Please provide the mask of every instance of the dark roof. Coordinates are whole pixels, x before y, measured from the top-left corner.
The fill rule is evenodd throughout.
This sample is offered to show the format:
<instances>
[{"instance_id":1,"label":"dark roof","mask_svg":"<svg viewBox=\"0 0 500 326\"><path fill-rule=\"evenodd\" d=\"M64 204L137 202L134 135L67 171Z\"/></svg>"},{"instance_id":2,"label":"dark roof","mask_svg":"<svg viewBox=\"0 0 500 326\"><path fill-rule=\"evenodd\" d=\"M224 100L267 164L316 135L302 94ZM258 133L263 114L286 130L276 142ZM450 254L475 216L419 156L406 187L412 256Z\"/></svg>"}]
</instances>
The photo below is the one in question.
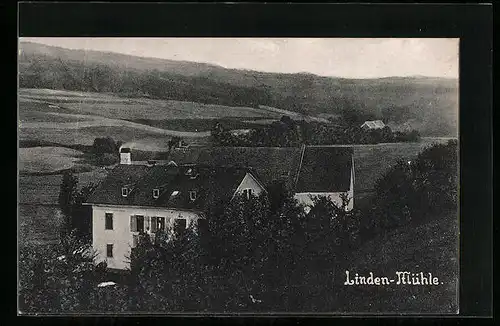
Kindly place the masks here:
<instances>
[{"instance_id":1,"label":"dark roof","mask_svg":"<svg viewBox=\"0 0 500 326\"><path fill-rule=\"evenodd\" d=\"M212 167L204 165L188 166L184 165L178 166L157 165L153 166L127 165L119 165L111 171L86 202L94 204L103 204L141 206L161 207L204 210L210 202L226 199L231 197L248 171L244 169L231 167ZM126 198L122 196L122 187L126 187L130 190ZM159 197L155 199L153 195L153 189L159 189ZM190 199L190 191L196 191L196 197L194 201ZM191 174L187 174L188 169L192 170Z\"/></svg>"},{"instance_id":2,"label":"dark roof","mask_svg":"<svg viewBox=\"0 0 500 326\"><path fill-rule=\"evenodd\" d=\"M253 175L255 176L266 186L277 180L281 180L288 183L292 186L299 167L301 148L297 147L277 148L279 147L214 147L210 148L196 148L185 151L174 151L168 159L174 161L179 164L188 163L200 163L212 166L236 166L251 169Z\"/></svg>"},{"instance_id":3,"label":"dark roof","mask_svg":"<svg viewBox=\"0 0 500 326\"><path fill-rule=\"evenodd\" d=\"M306 147L302 160L300 171L297 180L295 192L341 192L349 190L351 174L353 151L353 147Z\"/></svg>"},{"instance_id":4,"label":"dark roof","mask_svg":"<svg viewBox=\"0 0 500 326\"><path fill-rule=\"evenodd\" d=\"M201 163L214 166L228 165L239 166L251 169L254 175L267 187L273 182L279 180L284 181L297 192L338 192L349 189L353 152L353 147L317 146L308 146L304 147L224 147L200 148L174 153L168 158L179 163ZM303 157L302 150L306 150Z\"/></svg>"},{"instance_id":5,"label":"dark roof","mask_svg":"<svg viewBox=\"0 0 500 326\"><path fill-rule=\"evenodd\" d=\"M120 205L126 205L128 199L121 196L121 188L126 185L135 185L146 172L149 167L142 165L117 165L114 169L110 171L106 177L99 185L87 200L90 203L106 203Z\"/></svg>"},{"instance_id":6,"label":"dark roof","mask_svg":"<svg viewBox=\"0 0 500 326\"><path fill-rule=\"evenodd\" d=\"M282 180L297 192L337 192L349 190L353 152L353 147L310 146L301 148L225 147L199 148L173 152L168 159L176 162L179 166L162 164L150 165L119 165L109 173L90 197L87 203L163 207L202 210L206 209L209 203L230 198L248 171L267 188L273 181ZM127 197L121 195L122 186L131 190ZM197 191L197 200L191 201L189 191ZM152 195L153 189L159 189L159 198L155 199ZM193 168L193 177L185 174L188 168ZM172 195L177 191L177 195Z\"/></svg>"}]
</instances>

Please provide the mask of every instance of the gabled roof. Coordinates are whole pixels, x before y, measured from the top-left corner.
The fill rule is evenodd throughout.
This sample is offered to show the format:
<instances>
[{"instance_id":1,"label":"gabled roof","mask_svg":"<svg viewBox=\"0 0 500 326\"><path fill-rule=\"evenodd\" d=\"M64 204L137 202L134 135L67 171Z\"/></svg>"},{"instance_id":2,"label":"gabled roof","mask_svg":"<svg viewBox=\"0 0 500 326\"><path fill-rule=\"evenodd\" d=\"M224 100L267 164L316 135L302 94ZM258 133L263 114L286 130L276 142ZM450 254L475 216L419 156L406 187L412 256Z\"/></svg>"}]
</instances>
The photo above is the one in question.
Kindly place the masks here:
<instances>
[{"instance_id":1,"label":"gabled roof","mask_svg":"<svg viewBox=\"0 0 500 326\"><path fill-rule=\"evenodd\" d=\"M114 169L109 172L105 179L101 181L101 182L95 190L90 196L87 201L90 203L106 203L120 205L124 205L128 204L128 197L122 197L121 190L123 186L128 185L132 186L138 183L143 175L148 171L148 167L143 165L117 165Z\"/></svg>"},{"instance_id":2,"label":"gabled roof","mask_svg":"<svg viewBox=\"0 0 500 326\"><path fill-rule=\"evenodd\" d=\"M373 121L365 121L361 127L366 126L371 129L380 129L385 127L385 124L380 120L375 120Z\"/></svg>"},{"instance_id":3,"label":"gabled roof","mask_svg":"<svg viewBox=\"0 0 500 326\"><path fill-rule=\"evenodd\" d=\"M182 152L172 152L168 159L174 161L179 164L192 163L198 163L213 166L231 166L247 168L252 171L252 174L266 186L277 180L284 181L293 186L293 181L299 166L301 149L297 147L214 147L210 148L197 148Z\"/></svg>"},{"instance_id":4,"label":"gabled roof","mask_svg":"<svg viewBox=\"0 0 500 326\"><path fill-rule=\"evenodd\" d=\"M311 192L341 192L348 191L350 187L353 152L353 147L306 147L305 149L297 179L295 191L298 193Z\"/></svg>"},{"instance_id":5,"label":"gabled roof","mask_svg":"<svg viewBox=\"0 0 500 326\"><path fill-rule=\"evenodd\" d=\"M231 198L246 174L249 173L266 187L275 181L283 181L297 192L340 192L347 191L350 185L353 151L353 147L317 146L305 146L301 147L278 148L262 147L217 147L173 152L168 159L176 162L178 165L157 164L153 166L143 165L119 165L110 172L86 202L93 204L101 204L143 206L205 210L211 202ZM130 191L127 197L122 197L121 188L126 186ZM159 198L153 198L153 189L159 189ZM190 200L190 191L196 191L196 200ZM187 169L193 169L193 175L186 175Z\"/></svg>"},{"instance_id":6,"label":"gabled roof","mask_svg":"<svg viewBox=\"0 0 500 326\"><path fill-rule=\"evenodd\" d=\"M173 160L187 158L192 161L179 161L183 163L194 163L201 162L205 164L214 166L225 165L241 166L250 169L253 175L257 177L266 187L275 181L284 181L297 192L337 192L344 191L349 188L350 182L353 151L353 147L315 146L307 146L303 147L224 147L202 148L194 149L190 152L184 152L182 158L178 155L169 157Z\"/></svg>"},{"instance_id":7,"label":"gabled roof","mask_svg":"<svg viewBox=\"0 0 500 326\"><path fill-rule=\"evenodd\" d=\"M204 165L188 166L184 165L178 166L157 165L153 166L125 165L119 165L111 171L89 198L86 203L95 204L100 204L159 207L199 210L204 210L210 202L230 198L248 171L244 169L229 167L212 167ZM122 196L121 189L125 186L132 189L126 198ZM159 189L159 198L153 198L153 189ZM190 194L191 190L196 192L196 199L191 201ZM192 174L185 174L189 168L193 170Z\"/></svg>"}]
</instances>

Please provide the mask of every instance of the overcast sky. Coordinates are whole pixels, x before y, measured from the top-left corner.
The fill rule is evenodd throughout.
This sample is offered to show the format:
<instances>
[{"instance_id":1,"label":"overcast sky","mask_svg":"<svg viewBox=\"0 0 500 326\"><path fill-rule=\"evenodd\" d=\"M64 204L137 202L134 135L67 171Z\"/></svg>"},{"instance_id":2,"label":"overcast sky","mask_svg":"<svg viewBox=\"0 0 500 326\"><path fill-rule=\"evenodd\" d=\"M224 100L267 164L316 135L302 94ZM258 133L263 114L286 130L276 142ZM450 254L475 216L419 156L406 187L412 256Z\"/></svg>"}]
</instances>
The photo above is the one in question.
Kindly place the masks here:
<instances>
[{"instance_id":1,"label":"overcast sky","mask_svg":"<svg viewBox=\"0 0 500 326\"><path fill-rule=\"evenodd\" d=\"M285 39L271 38L22 38L22 40L74 49L87 49L120 53L138 56L211 63L228 68L245 69L270 72L282 72L286 73L307 72L319 75L353 78L372 78L392 76L424 76L458 78L458 39L430 39L374 38L370 39L324 38L289 38Z\"/></svg>"}]
</instances>

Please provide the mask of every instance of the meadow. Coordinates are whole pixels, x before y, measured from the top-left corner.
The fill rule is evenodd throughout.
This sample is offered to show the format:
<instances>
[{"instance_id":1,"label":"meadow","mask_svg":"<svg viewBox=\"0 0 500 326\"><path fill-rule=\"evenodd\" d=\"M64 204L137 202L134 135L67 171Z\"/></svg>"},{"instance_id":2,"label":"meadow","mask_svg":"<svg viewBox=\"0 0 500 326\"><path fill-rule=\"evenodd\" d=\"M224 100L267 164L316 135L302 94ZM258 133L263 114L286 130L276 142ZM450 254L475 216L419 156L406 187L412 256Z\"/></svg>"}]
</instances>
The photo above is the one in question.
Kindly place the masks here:
<instances>
[{"instance_id":1,"label":"meadow","mask_svg":"<svg viewBox=\"0 0 500 326\"><path fill-rule=\"evenodd\" d=\"M190 145L209 146L209 126L217 119L223 119L228 125L237 129L253 126L263 121L267 123L274 121L285 112L270 107L248 108L175 101L145 99L130 99L108 94L40 89L19 89L19 139L22 144L35 143L29 148L19 148L19 165L21 174L19 178L20 203L24 208L20 209L21 225L31 225L30 237L37 238L35 231L39 229L40 238L46 238L46 232L52 228L38 227L25 223L27 219L40 221L53 218L55 212L46 207L56 205L61 178L61 174L50 175L72 168L80 178L80 185L98 181L107 173L103 169L80 163L82 152L74 149L75 145L91 145L96 137L110 136L133 148L156 153L167 150L169 139L173 136L179 136L185 139ZM356 202L361 203L370 193L375 183L398 159L411 160L424 148L434 142L446 141L446 139L424 139L418 143L403 143L368 145L355 145L355 186ZM46 208L34 209L36 205Z\"/></svg>"},{"instance_id":2,"label":"meadow","mask_svg":"<svg viewBox=\"0 0 500 326\"><path fill-rule=\"evenodd\" d=\"M406 161L410 161L416 157L423 149L430 146L435 143L445 143L448 139L430 138L423 138L420 142L408 143L390 143L367 145L354 145L355 177L355 191L362 193L371 191L379 178L383 175L400 159Z\"/></svg>"},{"instance_id":3,"label":"meadow","mask_svg":"<svg viewBox=\"0 0 500 326\"><path fill-rule=\"evenodd\" d=\"M59 147L33 147L31 148L19 148L19 171L22 173L50 173L70 169L74 167L79 156L84 153L72 149Z\"/></svg>"},{"instance_id":4,"label":"meadow","mask_svg":"<svg viewBox=\"0 0 500 326\"><path fill-rule=\"evenodd\" d=\"M19 174L18 204L18 234L20 243L36 245L54 243L58 241L61 218L60 210L58 206L58 197L62 178L62 174L37 175ZM97 183L105 177L106 173L104 169L95 169L89 172L75 173L79 180L78 189L91 183Z\"/></svg>"}]
</instances>

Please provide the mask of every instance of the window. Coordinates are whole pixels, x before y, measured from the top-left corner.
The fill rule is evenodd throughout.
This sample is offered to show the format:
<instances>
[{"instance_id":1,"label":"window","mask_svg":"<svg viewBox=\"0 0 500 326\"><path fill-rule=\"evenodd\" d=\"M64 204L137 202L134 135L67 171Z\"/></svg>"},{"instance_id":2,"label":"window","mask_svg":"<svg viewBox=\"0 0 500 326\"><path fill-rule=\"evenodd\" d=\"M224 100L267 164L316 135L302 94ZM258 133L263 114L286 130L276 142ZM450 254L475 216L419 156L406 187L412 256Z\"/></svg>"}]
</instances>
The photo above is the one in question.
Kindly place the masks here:
<instances>
[{"instance_id":1,"label":"window","mask_svg":"<svg viewBox=\"0 0 500 326\"><path fill-rule=\"evenodd\" d=\"M165 229L165 218L163 217L152 216L150 219L151 219L151 232L155 233L160 231L164 231Z\"/></svg>"},{"instance_id":2,"label":"window","mask_svg":"<svg viewBox=\"0 0 500 326\"><path fill-rule=\"evenodd\" d=\"M157 199L159 196L159 189L153 189L153 198Z\"/></svg>"},{"instance_id":3,"label":"window","mask_svg":"<svg viewBox=\"0 0 500 326\"><path fill-rule=\"evenodd\" d=\"M106 255L108 258L112 258L113 256L113 244L107 244L106 247Z\"/></svg>"},{"instance_id":4,"label":"window","mask_svg":"<svg viewBox=\"0 0 500 326\"><path fill-rule=\"evenodd\" d=\"M251 195L252 197L253 191L253 190L249 188L245 189L242 192L244 196L248 199L250 199Z\"/></svg>"},{"instance_id":5,"label":"window","mask_svg":"<svg viewBox=\"0 0 500 326\"><path fill-rule=\"evenodd\" d=\"M157 230L160 231L165 231L165 217L157 217Z\"/></svg>"},{"instance_id":6,"label":"window","mask_svg":"<svg viewBox=\"0 0 500 326\"><path fill-rule=\"evenodd\" d=\"M197 194L197 192L193 190L194 191L189 191L190 200L192 201L196 200Z\"/></svg>"},{"instance_id":7,"label":"window","mask_svg":"<svg viewBox=\"0 0 500 326\"><path fill-rule=\"evenodd\" d=\"M127 197L128 195L128 189L126 187L122 187L122 195L123 197Z\"/></svg>"},{"instance_id":8,"label":"window","mask_svg":"<svg viewBox=\"0 0 500 326\"><path fill-rule=\"evenodd\" d=\"M144 216L138 215L136 216L137 224L137 232L144 232L145 226L144 220Z\"/></svg>"},{"instance_id":9,"label":"window","mask_svg":"<svg viewBox=\"0 0 500 326\"><path fill-rule=\"evenodd\" d=\"M130 218L130 228L131 232L144 232L144 227L145 225L144 220L144 216L140 215L132 215Z\"/></svg>"},{"instance_id":10,"label":"window","mask_svg":"<svg viewBox=\"0 0 500 326\"><path fill-rule=\"evenodd\" d=\"M105 229L108 230L113 230L113 213L105 213Z\"/></svg>"}]
</instances>

